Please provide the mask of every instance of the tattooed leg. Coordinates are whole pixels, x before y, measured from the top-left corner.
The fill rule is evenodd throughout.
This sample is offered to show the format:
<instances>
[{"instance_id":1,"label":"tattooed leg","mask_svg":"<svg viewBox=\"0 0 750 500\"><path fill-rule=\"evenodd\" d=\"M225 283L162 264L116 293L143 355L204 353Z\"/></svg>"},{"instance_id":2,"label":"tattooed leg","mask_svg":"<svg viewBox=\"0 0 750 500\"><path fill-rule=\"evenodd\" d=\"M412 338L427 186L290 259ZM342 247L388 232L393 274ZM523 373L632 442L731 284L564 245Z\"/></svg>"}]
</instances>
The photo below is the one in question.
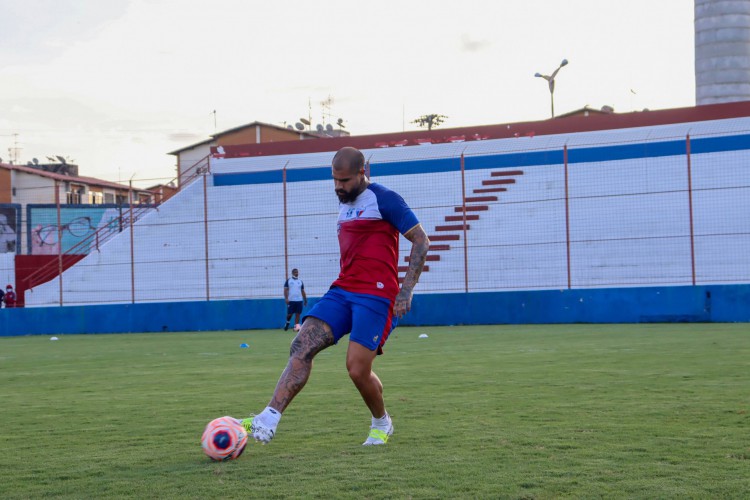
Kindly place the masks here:
<instances>
[{"instance_id":1,"label":"tattooed leg","mask_svg":"<svg viewBox=\"0 0 750 500\"><path fill-rule=\"evenodd\" d=\"M302 390L310 376L315 355L324 349L334 344L333 334L328 324L314 317L308 317L304 323L300 331L291 343L289 361L278 382L271 400L268 405L282 413L298 393Z\"/></svg>"}]
</instances>

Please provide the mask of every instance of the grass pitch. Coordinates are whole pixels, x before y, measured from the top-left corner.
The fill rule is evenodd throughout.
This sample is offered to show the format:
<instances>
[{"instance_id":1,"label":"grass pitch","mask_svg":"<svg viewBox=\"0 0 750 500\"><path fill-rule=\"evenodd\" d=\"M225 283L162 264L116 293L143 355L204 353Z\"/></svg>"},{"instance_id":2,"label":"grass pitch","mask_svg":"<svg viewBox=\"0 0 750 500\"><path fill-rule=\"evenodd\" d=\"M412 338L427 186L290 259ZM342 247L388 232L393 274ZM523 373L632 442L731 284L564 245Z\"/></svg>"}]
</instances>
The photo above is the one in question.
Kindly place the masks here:
<instances>
[{"instance_id":1,"label":"grass pitch","mask_svg":"<svg viewBox=\"0 0 750 500\"><path fill-rule=\"evenodd\" d=\"M200 451L199 437L207 421L222 415L242 416L263 409L286 360L292 332L271 331L61 336L57 342L41 337L0 338L0 498L300 498L749 498L750 486L750 327L746 324L683 324L675 325L588 325L398 328L375 366L385 386L387 405L394 419L395 433L386 447L361 447L369 426L369 416L344 368L345 342L318 355L310 382L286 412L273 442L265 447L252 442L239 460L212 464Z\"/></svg>"}]
</instances>

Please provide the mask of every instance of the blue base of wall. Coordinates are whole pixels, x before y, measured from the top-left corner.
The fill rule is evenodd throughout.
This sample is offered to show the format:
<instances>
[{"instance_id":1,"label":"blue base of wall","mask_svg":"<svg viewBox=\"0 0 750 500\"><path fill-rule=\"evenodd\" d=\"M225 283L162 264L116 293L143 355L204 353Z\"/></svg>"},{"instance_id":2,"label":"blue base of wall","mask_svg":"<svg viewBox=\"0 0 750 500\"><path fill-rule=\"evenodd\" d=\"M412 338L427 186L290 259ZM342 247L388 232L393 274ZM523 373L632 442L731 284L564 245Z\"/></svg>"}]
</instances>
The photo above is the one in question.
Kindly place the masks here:
<instances>
[{"instance_id":1,"label":"blue base of wall","mask_svg":"<svg viewBox=\"0 0 750 500\"><path fill-rule=\"evenodd\" d=\"M430 294L415 295L411 312L401 321L403 325L508 324L687 322L750 322L750 285L713 285L707 286L620 288L580 290ZM0 311L0 336L187 331L234 330L281 328L285 317L285 307L281 299L184 302L8 309Z\"/></svg>"},{"instance_id":2,"label":"blue base of wall","mask_svg":"<svg viewBox=\"0 0 750 500\"><path fill-rule=\"evenodd\" d=\"M639 323L662 322L750 322L750 285L713 285L707 286L622 288L567 290L422 295L415 298L412 311L404 324L421 325L471 324L554 324L577 323Z\"/></svg>"}]
</instances>

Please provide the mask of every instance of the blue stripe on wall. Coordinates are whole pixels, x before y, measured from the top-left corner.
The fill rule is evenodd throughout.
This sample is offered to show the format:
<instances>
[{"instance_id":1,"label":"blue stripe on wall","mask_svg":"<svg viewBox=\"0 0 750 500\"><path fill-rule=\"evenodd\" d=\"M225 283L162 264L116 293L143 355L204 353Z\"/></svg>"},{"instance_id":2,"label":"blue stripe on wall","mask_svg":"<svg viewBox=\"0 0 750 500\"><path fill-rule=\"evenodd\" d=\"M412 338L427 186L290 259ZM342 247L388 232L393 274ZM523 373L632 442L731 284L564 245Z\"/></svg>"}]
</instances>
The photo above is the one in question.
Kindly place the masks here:
<instances>
[{"instance_id":1,"label":"blue stripe on wall","mask_svg":"<svg viewBox=\"0 0 750 500\"><path fill-rule=\"evenodd\" d=\"M680 155L686 154L686 140L680 140L678 141L673 141L654 143L643 143L609 146L587 148L569 149L568 154L568 163L583 163L647 158Z\"/></svg>"},{"instance_id":2,"label":"blue stripe on wall","mask_svg":"<svg viewBox=\"0 0 750 500\"><path fill-rule=\"evenodd\" d=\"M568 149L568 163L583 163L661 157L686 154L686 141L681 139L669 141ZM549 165L558 165L563 163L563 150L554 150L465 157L465 166L467 170L522 167ZM460 159L456 157L418 160L371 164L372 176L407 175L460 171ZM692 154L746 150L750 149L750 135L731 136L691 139L691 150ZM281 170L270 171L222 174L214 174L214 186L220 186L251 184L280 183L283 179ZM287 182L298 182L324 180L330 180L331 176L330 166L315 168L287 170Z\"/></svg>"},{"instance_id":3,"label":"blue stripe on wall","mask_svg":"<svg viewBox=\"0 0 750 500\"><path fill-rule=\"evenodd\" d=\"M278 183L283 182L283 175L282 170L274 170L272 171L250 172L223 174L213 174L213 180L214 186L225 186L236 185L255 184Z\"/></svg>"},{"instance_id":4,"label":"blue stripe on wall","mask_svg":"<svg viewBox=\"0 0 750 500\"><path fill-rule=\"evenodd\" d=\"M539 151L486 156L481 156L473 157L469 156L465 158L465 169L470 170L511 167L520 167L558 164L562 164L564 160L563 150L549 150L547 151Z\"/></svg>"},{"instance_id":5,"label":"blue stripe on wall","mask_svg":"<svg viewBox=\"0 0 750 500\"><path fill-rule=\"evenodd\" d=\"M680 322L750 322L750 285L708 285L700 286L658 287L471 293L419 294L414 296L411 312L399 322L404 325L510 324L631 323ZM0 336L146 332L234 330L279 328L286 309L282 299L254 300L183 302L8 309L0 315ZM318 299L311 299L311 307Z\"/></svg>"},{"instance_id":6,"label":"blue stripe on wall","mask_svg":"<svg viewBox=\"0 0 750 500\"><path fill-rule=\"evenodd\" d=\"M720 137L715 137L696 139L691 139L691 153L695 154L704 153L732 151L743 150L750 149L750 134L742 135Z\"/></svg>"},{"instance_id":7,"label":"blue stripe on wall","mask_svg":"<svg viewBox=\"0 0 750 500\"><path fill-rule=\"evenodd\" d=\"M414 160L398 162L376 163L371 164L371 172L373 176L382 176L412 174L420 174L450 172L460 171L460 158L441 158L426 160Z\"/></svg>"}]
</instances>

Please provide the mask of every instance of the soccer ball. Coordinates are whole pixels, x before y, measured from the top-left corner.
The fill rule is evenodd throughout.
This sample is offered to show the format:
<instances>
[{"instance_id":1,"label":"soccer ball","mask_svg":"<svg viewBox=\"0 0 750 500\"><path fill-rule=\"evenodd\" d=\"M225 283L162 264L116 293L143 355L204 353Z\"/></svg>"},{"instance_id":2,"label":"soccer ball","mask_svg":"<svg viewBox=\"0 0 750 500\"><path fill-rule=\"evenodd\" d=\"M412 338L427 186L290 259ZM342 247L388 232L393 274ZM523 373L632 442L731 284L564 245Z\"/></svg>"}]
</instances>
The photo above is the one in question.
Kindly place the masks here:
<instances>
[{"instance_id":1,"label":"soccer ball","mask_svg":"<svg viewBox=\"0 0 750 500\"><path fill-rule=\"evenodd\" d=\"M248 440L247 432L238 420L232 417L225 416L220 418L215 419L208 423L203 433L201 441L202 448L206 455L213 460L218 461L228 460L237 458L241 455L245 448Z\"/></svg>"},{"instance_id":2,"label":"soccer ball","mask_svg":"<svg viewBox=\"0 0 750 500\"><path fill-rule=\"evenodd\" d=\"M299 332L301 328L301 325L299 324L295 324L294 327L294 331Z\"/></svg>"}]
</instances>

